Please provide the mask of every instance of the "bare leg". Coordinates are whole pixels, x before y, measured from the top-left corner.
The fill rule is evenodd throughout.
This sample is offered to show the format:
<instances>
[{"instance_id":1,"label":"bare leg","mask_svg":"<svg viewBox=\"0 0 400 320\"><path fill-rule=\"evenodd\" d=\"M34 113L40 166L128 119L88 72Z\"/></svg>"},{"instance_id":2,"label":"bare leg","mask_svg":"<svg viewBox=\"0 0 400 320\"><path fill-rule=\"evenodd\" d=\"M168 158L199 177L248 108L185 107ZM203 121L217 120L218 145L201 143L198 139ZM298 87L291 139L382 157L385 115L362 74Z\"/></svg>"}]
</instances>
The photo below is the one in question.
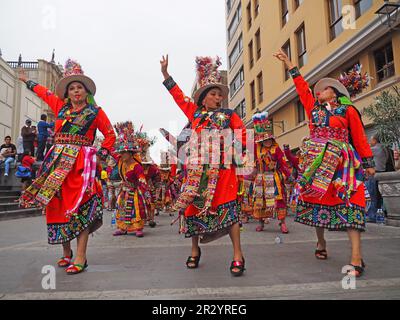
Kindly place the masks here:
<instances>
[{"instance_id":1,"label":"bare leg","mask_svg":"<svg viewBox=\"0 0 400 320\"><path fill-rule=\"evenodd\" d=\"M77 239L77 252L76 257L74 261L74 263L84 265L86 260L86 254L88 241L89 235L89 230L87 229L80 234Z\"/></svg>"},{"instance_id":2,"label":"bare leg","mask_svg":"<svg viewBox=\"0 0 400 320\"><path fill-rule=\"evenodd\" d=\"M199 255L199 236L193 236L192 239L192 257L195 257Z\"/></svg>"},{"instance_id":3,"label":"bare leg","mask_svg":"<svg viewBox=\"0 0 400 320\"><path fill-rule=\"evenodd\" d=\"M71 249L71 242L67 242L62 245L63 247L63 257L71 257L72 250Z\"/></svg>"},{"instance_id":4,"label":"bare leg","mask_svg":"<svg viewBox=\"0 0 400 320\"><path fill-rule=\"evenodd\" d=\"M357 230L352 229L348 229L347 232L351 243L352 249L351 260L351 264L359 266L361 266L361 262L362 258L361 253L361 232Z\"/></svg>"},{"instance_id":5,"label":"bare leg","mask_svg":"<svg viewBox=\"0 0 400 320\"><path fill-rule=\"evenodd\" d=\"M234 257L232 258L236 261L243 261L243 255L241 247L240 236L240 228L239 223L235 223L230 229L229 234L232 242L234 253ZM234 267L233 272L239 272L240 270Z\"/></svg>"},{"instance_id":6,"label":"bare leg","mask_svg":"<svg viewBox=\"0 0 400 320\"><path fill-rule=\"evenodd\" d=\"M325 229L324 228L316 227L316 233L318 240L318 250L322 250L326 249L326 241L324 237L324 233Z\"/></svg>"},{"instance_id":7,"label":"bare leg","mask_svg":"<svg viewBox=\"0 0 400 320\"><path fill-rule=\"evenodd\" d=\"M191 257L198 257L200 253L199 248L199 236L193 236L192 239L192 250ZM188 262L188 267L194 268L196 266L195 262Z\"/></svg>"}]
</instances>

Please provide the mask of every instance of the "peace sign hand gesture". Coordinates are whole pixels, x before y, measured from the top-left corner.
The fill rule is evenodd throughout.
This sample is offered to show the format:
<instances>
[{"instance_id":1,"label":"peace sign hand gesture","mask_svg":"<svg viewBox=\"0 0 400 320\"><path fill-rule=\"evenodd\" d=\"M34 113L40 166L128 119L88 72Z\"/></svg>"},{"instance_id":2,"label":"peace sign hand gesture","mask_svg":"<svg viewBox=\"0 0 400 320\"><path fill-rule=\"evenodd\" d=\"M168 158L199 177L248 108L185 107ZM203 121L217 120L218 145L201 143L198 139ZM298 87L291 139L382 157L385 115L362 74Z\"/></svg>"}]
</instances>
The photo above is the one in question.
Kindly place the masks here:
<instances>
[{"instance_id":1,"label":"peace sign hand gesture","mask_svg":"<svg viewBox=\"0 0 400 320\"><path fill-rule=\"evenodd\" d=\"M168 55L164 56L162 56L162 60L160 62L161 67L161 71L164 76L165 80L169 78L170 76L168 72L168 63L169 63L168 59Z\"/></svg>"}]
</instances>

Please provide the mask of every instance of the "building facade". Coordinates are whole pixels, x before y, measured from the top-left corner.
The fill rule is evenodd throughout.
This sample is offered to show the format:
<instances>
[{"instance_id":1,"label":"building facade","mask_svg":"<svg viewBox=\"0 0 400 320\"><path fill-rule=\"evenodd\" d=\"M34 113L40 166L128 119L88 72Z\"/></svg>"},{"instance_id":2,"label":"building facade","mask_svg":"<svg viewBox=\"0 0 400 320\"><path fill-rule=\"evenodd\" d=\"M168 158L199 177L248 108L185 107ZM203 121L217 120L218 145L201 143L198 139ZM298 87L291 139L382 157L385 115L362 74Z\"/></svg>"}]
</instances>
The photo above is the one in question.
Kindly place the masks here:
<instances>
[{"instance_id":1,"label":"building facade","mask_svg":"<svg viewBox=\"0 0 400 320\"><path fill-rule=\"evenodd\" d=\"M59 66L44 60L40 60L33 62L7 62L0 57L0 115L0 141L3 141L5 136L10 135L14 143L20 135L20 129L24 126L27 119L32 119L32 125L36 125L40 119L40 115L44 113L48 114L49 121L54 120L55 116L45 103L40 100L35 94L26 88L25 84L18 79L18 75L17 68L20 67L24 69L29 79L37 82L47 87L51 90L55 90L55 85L62 76L62 72Z\"/></svg>"},{"instance_id":2,"label":"building facade","mask_svg":"<svg viewBox=\"0 0 400 320\"><path fill-rule=\"evenodd\" d=\"M230 91L228 102L229 108L235 110L238 115L243 119L246 119L245 81L243 51L243 9L241 0L226 0L226 17L227 39L227 64L228 68L227 73L227 79Z\"/></svg>"},{"instance_id":3,"label":"building facade","mask_svg":"<svg viewBox=\"0 0 400 320\"><path fill-rule=\"evenodd\" d=\"M272 56L280 47L285 50L312 87L320 79L326 77L337 78L357 64L361 64L363 75L366 71L372 78L370 85L353 99L355 106L360 110L373 103L376 96L400 82L400 32L388 28L375 13L383 4L385 0L275 0L271 1L257 0L242 0L241 4L244 9L244 22L242 27L244 51L245 98L247 107L245 122L251 127L251 117L257 111L268 111L274 125L274 133L280 144L288 144L293 148L298 147L303 137L308 135L307 120L302 106L297 97L294 86L282 62ZM369 119L364 118L368 135L373 132Z\"/></svg>"}]
</instances>

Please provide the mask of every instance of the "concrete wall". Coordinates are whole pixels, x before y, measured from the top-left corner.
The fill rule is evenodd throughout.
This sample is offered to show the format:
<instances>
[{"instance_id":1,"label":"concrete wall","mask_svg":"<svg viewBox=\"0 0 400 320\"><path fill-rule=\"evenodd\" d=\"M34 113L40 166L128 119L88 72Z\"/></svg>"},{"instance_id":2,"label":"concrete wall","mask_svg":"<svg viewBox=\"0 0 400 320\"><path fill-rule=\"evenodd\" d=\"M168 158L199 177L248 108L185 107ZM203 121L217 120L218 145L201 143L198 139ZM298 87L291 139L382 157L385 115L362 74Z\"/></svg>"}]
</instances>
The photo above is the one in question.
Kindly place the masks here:
<instances>
[{"instance_id":1,"label":"concrete wall","mask_svg":"<svg viewBox=\"0 0 400 320\"><path fill-rule=\"evenodd\" d=\"M14 96L15 88L14 73L12 69L8 65L5 61L0 58L0 116L0 142L4 141L4 137L12 134L13 122L13 116Z\"/></svg>"},{"instance_id":2,"label":"concrete wall","mask_svg":"<svg viewBox=\"0 0 400 320\"><path fill-rule=\"evenodd\" d=\"M18 80L16 70L10 67L11 66L0 57L0 142L2 143L6 135L11 135L14 145L20 133L21 129L25 124L25 119L31 119L34 126L40 120L41 113L48 113L52 119L54 116L46 104L37 97L34 93L27 89L25 84ZM53 89L56 83L61 76L61 71L54 65L40 59L38 63L38 68L29 69L25 70L28 78Z\"/></svg>"}]
</instances>

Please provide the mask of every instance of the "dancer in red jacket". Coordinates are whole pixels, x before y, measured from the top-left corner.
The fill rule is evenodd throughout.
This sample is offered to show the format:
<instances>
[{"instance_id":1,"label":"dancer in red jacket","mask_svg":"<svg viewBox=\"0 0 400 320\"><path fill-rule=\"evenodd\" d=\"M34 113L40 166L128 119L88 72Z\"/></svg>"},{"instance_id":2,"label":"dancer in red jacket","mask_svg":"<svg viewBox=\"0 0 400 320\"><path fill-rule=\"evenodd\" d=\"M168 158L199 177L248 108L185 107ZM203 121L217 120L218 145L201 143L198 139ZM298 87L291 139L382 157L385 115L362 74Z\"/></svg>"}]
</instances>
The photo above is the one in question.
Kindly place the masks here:
<instances>
[{"instance_id":1,"label":"dancer in red jacket","mask_svg":"<svg viewBox=\"0 0 400 320\"><path fill-rule=\"evenodd\" d=\"M352 245L352 252L350 273L358 277L362 275L365 267L361 253L361 231L365 231L365 200L363 179L365 171L367 175L375 175L373 155L366 138L360 114L351 102L349 93L345 86L337 80L325 77L316 84L314 89L315 97L297 68L292 63L284 52L281 50L273 56L286 64L295 84L297 92L304 107L310 123L310 139L304 142L303 148L307 151L304 165L304 171L299 182L301 186L300 197L297 207L297 222L315 227L318 239L317 249L315 254L318 259L327 259L326 242L324 236L324 229L340 231L347 231Z\"/></svg>"},{"instance_id":2,"label":"dancer in red jacket","mask_svg":"<svg viewBox=\"0 0 400 320\"><path fill-rule=\"evenodd\" d=\"M80 65L74 61L68 60L66 64L64 77L59 81L56 87L56 95L46 88L26 78L24 73L20 71L20 79L50 107L56 116L55 131L55 144L47 155L37 175L38 177L24 193L21 198L21 204L26 207L33 206L40 206L45 208L46 212L48 235L48 243L53 244L62 244L64 251L63 257L58 262L58 267L67 267L67 274L78 274L87 268L86 251L89 234L97 230L102 224L102 188L96 177L96 152L99 157L106 158L115 141L115 134L112 126L103 109L96 105L93 97L96 91L95 83L88 77L84 75ZM102 144L102 148L97 152L93 145L97 129L101 131L105 138ZM73 255L70 242L77 237L77 253L74 263L71 264Z\"/></svg>"},{"instance_id":3,"label":"dancer in red jacket","mask_svg":"<svg viewBox=\"0 0 400 320\"><path fill-rule=\"evenodd\" d=\"M231 110L220 108L221 103L227 98L229 89L220 82L221 77L217 69L220 64L219 58L215 61L208 57L197 58L198 88L194 96L194 101L184 95L179 87L168 73L168 56L161 61L162 72L165 80L164 84L178 105L190 122L192 130L191 145L191 153L188 159L188 171L187 180L175 206L185 209L185 219L187 227L186 237L192 237L192 253L187 262L187 268L198 268L201 253L198 243L200 235L202 242L208 242L229 233L232 240L234 252L230 270L235 277L243 274L245 263L240 244L240 231L239 222L240 206L237 202L238 184L235 167L232 163L225 163L224 154L230 151L231 146L225 150L218 136L225 130L232 134L232 130L239 129L241 133L236 138L245 146L245 131L243 123L238 115ZM197 157L199 150L216 151L221 151L216 162L198 161L200 157ZM203 138L202 134L218 135L210 145L208 138Z\"/></svg>"}]
</instances>

